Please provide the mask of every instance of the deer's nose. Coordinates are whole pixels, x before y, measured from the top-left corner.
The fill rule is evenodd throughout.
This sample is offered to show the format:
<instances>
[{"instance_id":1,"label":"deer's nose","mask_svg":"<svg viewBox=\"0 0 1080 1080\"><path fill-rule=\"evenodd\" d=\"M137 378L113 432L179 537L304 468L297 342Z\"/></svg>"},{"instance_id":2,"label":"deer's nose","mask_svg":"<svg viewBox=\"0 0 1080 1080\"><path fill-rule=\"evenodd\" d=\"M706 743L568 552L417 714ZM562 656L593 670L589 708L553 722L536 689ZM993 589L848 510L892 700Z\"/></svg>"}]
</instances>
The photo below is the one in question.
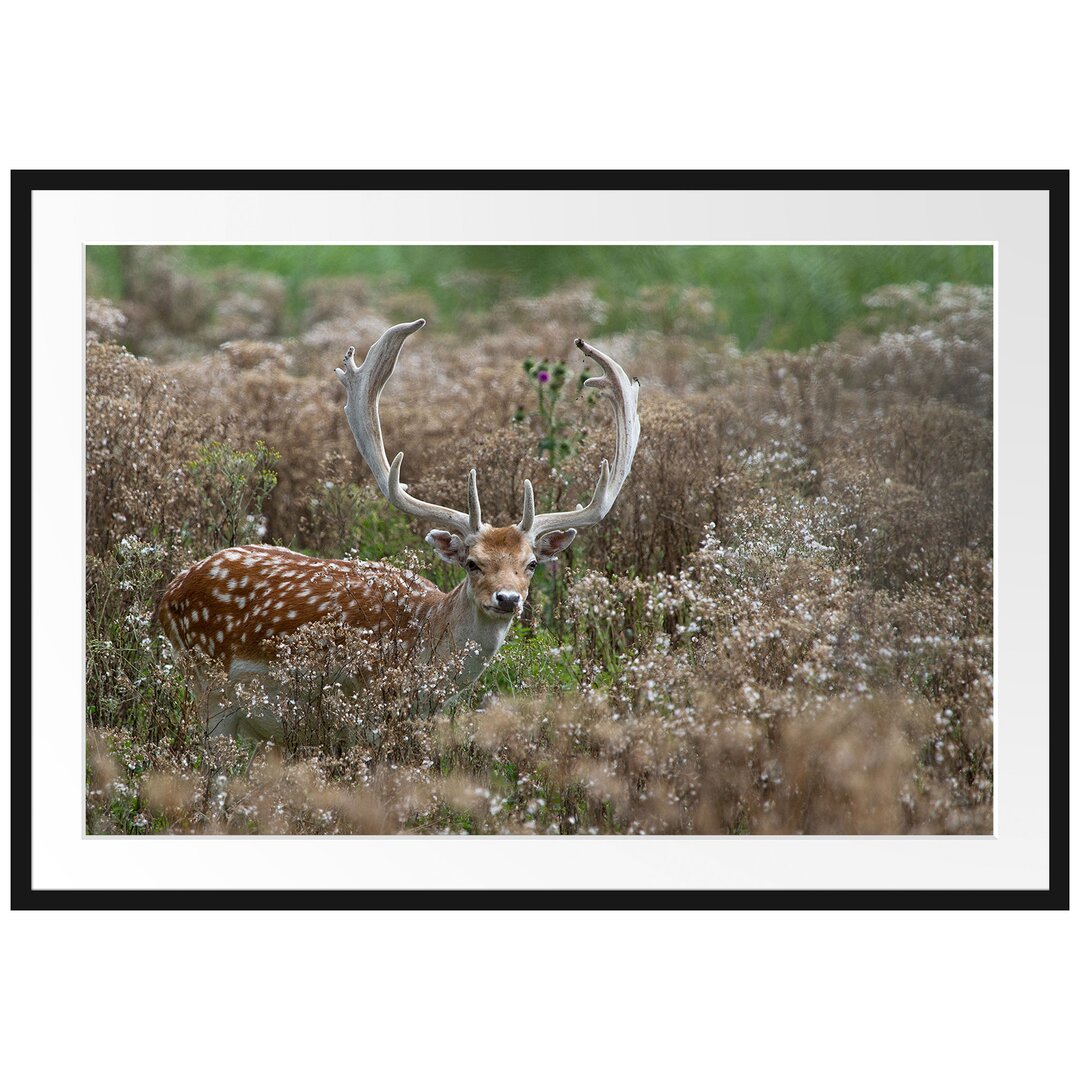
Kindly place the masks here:
<instances>
[{"instance_id":1,"label":"deer's nose","mask_svg":"<svg viewBox=\"0 0 1080 1080\"><path fill-rule=\"evenodd\" d=\"M510 591L496 591L493 598L495 606L502 612L509 612L518 610L522 602L522 598L519 593Z\"/></svg>"}]
</instances>

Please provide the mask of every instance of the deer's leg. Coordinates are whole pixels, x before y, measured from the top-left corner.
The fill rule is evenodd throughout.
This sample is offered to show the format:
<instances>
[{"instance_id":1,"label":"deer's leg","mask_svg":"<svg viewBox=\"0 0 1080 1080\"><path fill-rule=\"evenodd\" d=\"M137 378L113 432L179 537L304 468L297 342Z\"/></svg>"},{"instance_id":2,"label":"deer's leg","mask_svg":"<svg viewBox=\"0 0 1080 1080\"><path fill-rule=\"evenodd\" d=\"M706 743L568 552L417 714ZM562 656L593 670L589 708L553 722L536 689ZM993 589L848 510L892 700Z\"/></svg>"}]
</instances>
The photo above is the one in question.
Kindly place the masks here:
<instances>
[{"instance_id":1,"label":"deer's leg","mask_svg":"<svg viewBox=\"0 0 1080 1080\"><path fill-rule=\"evenodd\" d=\"M236 659L232 661L229 671L229 682L235 684L257 679L264 693L257 695L258 701L249 703L237 713L235 735L260 740L280 740L284 733L277 706L279 687L276 682L270 678L268 665L256 661Z\"/></svg>"},{"instance_id":2,"label":"deer's leg","mask_svg":"<svg viewBox=\"0 0 1080 1080\"><path fill-rule=\"evenodd\" d=\"M202 696L203 708L206 716L208 736L235 736L243 719L244 713L242 708L231 701L226 691L215 688Z\"/></svg>"}]
</instances>

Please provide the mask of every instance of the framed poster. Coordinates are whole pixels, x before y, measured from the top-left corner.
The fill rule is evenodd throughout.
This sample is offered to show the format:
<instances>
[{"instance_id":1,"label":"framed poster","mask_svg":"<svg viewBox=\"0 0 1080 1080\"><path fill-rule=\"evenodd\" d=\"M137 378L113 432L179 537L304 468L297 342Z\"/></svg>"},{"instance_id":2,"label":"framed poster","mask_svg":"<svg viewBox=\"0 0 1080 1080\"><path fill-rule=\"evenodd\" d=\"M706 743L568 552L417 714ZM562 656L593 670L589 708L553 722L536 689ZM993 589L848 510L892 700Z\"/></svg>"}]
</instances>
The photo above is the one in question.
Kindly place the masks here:
<instances>
[{"instance_id":1,"label":"framed poster","mask_svg":"<svg viewBox=\"0 0 1080 1080\"><path fill-rule=\"evenodd\" d=\"M1049 519L1047 439L1051 333L1065 335L1064 173L704 173L14 174L15 296L31 406L32 526L30 723L13 731L13 801L29 810L12 842L14 906L205 907L268 906L1065 907L1065 723L1050 724ZM513 595L498 643L464 679L437 679L422 649L393 664L381 653L353 682L336 678L365 645L347 641L326 670L325 596L312 583L349 558L389 562L393 586L366 578L381 607L359 630L384 642L387 591L423 577L480 605ZM507 579L487 582L492 553L475 547L467 524L442 541L367 467L334 370L350 346L359 358L392 326L410 327L384 401L386 456L420 498L470 519L467 474L476 468L483 523L529 535L525 479L546 522ZM203 567L202 593L177 593L176 643L217 661L264 640L279 607L285 632L317 630L306 663L273 654L260 682L215 705L163 639L162 593L192 566ZM609 357L639 390L616 401L614 431L602 398L615 378ZM253 699L273 683L275 731L261 731ZM206 736L223 714L242 738ZM589 517L596 476L611 498ZM242 650L211 666L225 680ZM70 559L72 537L83 538L85 564Z\"/></svg>"}]
</instances>

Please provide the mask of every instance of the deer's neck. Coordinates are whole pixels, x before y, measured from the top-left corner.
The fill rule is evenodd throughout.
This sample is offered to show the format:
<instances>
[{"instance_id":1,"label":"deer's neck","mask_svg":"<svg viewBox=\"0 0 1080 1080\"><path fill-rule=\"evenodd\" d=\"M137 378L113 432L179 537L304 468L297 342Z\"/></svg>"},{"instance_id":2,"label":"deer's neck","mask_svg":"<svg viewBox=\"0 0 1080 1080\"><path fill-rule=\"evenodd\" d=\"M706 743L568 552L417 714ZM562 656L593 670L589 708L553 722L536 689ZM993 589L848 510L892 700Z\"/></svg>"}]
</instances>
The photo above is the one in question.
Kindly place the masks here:
<instances>
[{"instance_id":1,"label":"deer's neck","mask_svg":"<svg viewBox=\"0 0 1080 1080\"><path fill-rule=\"evenodd\" d=\"M479 647L479 653L468 660L463 677L465 681L471 682L480 674L503 643L510 630L511 620L489 618L480 611L469 592L467 580L462 582L444 597L432 621L437 624L438 636L452 650L464 649L471 641Z\"/></svg>"}]
</instances>

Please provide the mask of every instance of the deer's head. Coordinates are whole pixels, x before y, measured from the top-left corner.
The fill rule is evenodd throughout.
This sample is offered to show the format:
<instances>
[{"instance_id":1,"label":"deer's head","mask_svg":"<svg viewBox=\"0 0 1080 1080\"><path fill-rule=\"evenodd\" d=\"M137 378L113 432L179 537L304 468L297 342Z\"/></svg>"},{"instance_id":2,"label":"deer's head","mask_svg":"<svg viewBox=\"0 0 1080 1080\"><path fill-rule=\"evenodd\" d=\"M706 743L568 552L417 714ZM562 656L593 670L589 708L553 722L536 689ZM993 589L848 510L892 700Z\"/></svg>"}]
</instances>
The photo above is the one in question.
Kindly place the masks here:
<instances>
[{"instance_id":1,"label":"deer's head","mask_svg":"<svg viewBox=\"0 0 1080 1080\"><path fill-rule=\"evenodd\" d=\"M616 428L616 449L612 466L604 459L595 491L588 505L568 512L535 514L532 484L525 480L522 519L515 525L495 527L482 521L475 470L470 471L467 513L415 499L400 481L403 453L387 462L377 407L382 388L392 373L405 339L426 324L422 319L388 328L370 349L362 365L357 366L351 346L337 372L348 393L345 410L356 444L388 501L398 509L437 524L425 537L442 560L462 566L468 574L466 588L483 617L506 621L521 611L536 565L552 561L573 542L579 530L597 524L609 511L630 470L640 431L637 409L638 387L615 361L578 338L574 343L585 355L597 362L605 374L585 381L612 404Z\"/></svg>"},{"instance_id":2,"label":"deer's head","mask_svg":"<svg viewBox=\"0 0 1080 1080\"><path fill-rule=\"evenodd\" d=\"M568 547L576 535L576 530L572 529L549 532L536 543L517 526L497 527L483 526L478 534L464 537L446 530L436 529L428 533L426 540L443 560L463 567L468 575L466 588L481 615L493 619L508 619L521 612L534 573L540 563L554 561L560 551Z\"/></svg>"}]
</instances>

